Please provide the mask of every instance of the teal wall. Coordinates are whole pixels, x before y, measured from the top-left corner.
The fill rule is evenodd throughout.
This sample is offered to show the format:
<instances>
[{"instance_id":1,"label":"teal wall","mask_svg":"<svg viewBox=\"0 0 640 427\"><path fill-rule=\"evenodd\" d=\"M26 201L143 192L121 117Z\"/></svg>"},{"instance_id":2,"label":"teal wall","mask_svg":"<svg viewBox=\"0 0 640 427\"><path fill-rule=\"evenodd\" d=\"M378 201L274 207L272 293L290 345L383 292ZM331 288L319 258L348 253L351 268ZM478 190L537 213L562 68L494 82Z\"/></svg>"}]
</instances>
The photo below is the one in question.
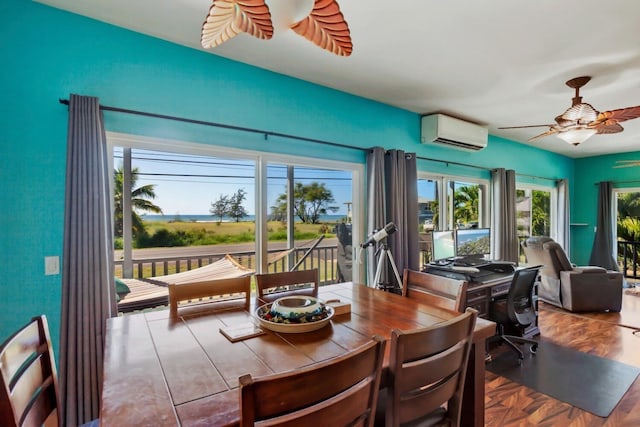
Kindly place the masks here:
<instances>
[{"instance_id":1,"label":"teal wall","mask_svg":"<svg viewBox=\"0 0 640 427\"><path fill-rule=\"evenodd\" d=\"M617 160L640 160L640 152L629 153L576 159L576 169L574 179L574 192L580 197L574 197L572 208L573 222L587 224L586 226L572 226L572 242L574 262L584 265L588 263L593 243L594 229L596 222L598 188L597 183L604 181L612 181L615 188L621 188L640 187L640 167L620 168L614 168ZM624 133L619 136L624 138Z\"/></svg>"},{"instance_id":2,"label":"teal wall","mask_svg":"<svg viewBox=\"0 0 640 427\"><path fill-rule=\"evenodd\" d=\"M44 276L44 255L62 255L67 110L57 102L73 93L100 97L101 104L297 135L361 147L380 146L414 152L421 156L477 165L488 168L502 167L516 169L519 173L553 178L574 177L574 161L568 158L491 136L488 149L473 154L420 143L420 118L417 114L235 62L132 32L25 0L3 0L0 4L0 54L3 59L0 84L3 101L0 105L0 143L4 163L0 171L4 187L0 194L0 222L3 226L0 243L3 265L0 305L0 340L35 314L44 313L49 317L54 342L58 342L61 276ZM358 162L364 162L364 153L358 150L330 148L314 144L242 133L106 112L106 130L147 135L186 141ZM433 172L475 176L486 171L430 162L420 161L419 168Z\"/></svg>"}]
</instances>

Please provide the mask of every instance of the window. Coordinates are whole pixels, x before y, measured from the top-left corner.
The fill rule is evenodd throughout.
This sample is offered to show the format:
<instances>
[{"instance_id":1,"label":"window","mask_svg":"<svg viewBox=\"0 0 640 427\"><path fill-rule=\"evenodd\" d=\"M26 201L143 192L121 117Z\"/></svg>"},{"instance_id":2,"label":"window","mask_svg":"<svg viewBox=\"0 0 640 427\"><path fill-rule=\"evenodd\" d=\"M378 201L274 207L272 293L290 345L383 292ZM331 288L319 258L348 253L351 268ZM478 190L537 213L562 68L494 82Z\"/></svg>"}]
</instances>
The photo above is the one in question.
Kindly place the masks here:
<instances>
[{"instance_id":1,"label":"window","mask_svg":"<svg viewBox=\"0 0 640 427\"><path fill-rule=\"evenodd\" d=\"M431 248L432 242L431 232L436 231L479 228L489 227L489 213L488 181L484 180L455 177L433 176L419 173L418 182L418 202L419 210L418 214L419 222L421 262L426 263L432 260Z\"/></svg>"},{"instance_id":2,"label":"window","mask_svg":"<svg viewBox=\"0 0 640 427\"><path fill-rule=\"evenodd\" d=\"M517 230L519 243L531 236L548 236L555 239L557 234L556 229L556 213L555 209L557 197L557 192L554 188L550 188L531 186L524 184L518 184L516 191L516 208ZM524 263L525 259L521 246L519 260Z\"/></svg>"},{"instance_id":3,"label":"window","mask_svg":"<svg viewBox=\"0 0 640 427\"><path fill-rule=\"evenodd\" d=\"M346 275L357 281L360 272L351 272L351 245L344 241L340 270L338 264L339 239L336 232L348 230L347 237L360 238L363 197L356 189L362 187L363 165L238 150L188 143L181 143L108 133L108 140L113 148L112 166L116 232L116 275L128 277L151 277L194 268L229 254L248 268L258 271L282 271L292 268L306 250L293 249L304 246L307 250L319 234L326 237L308 256L304 268L319 268L322 282L331 283ZM127 203L121 203L127 168L132 185L131 200L132 222L124 221ZM151 258L162 258L161 262L147 261ZM135 246L135 263L132 253Z\"/></svg>"}]
</instances>

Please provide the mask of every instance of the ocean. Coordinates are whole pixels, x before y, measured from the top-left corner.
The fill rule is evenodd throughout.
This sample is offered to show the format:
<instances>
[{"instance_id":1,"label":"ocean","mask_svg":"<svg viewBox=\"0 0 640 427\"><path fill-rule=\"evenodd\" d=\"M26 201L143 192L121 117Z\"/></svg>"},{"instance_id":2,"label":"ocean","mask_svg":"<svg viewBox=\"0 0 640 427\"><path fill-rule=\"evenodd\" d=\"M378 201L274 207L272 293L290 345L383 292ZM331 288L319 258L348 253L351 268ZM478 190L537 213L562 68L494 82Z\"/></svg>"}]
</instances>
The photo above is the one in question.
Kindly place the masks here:
<instances>
[{"instance_id":1,"label":"ocean","mask_svg":"<svg viewBox=\"0 0 640 427\"><path fill-rule=\"evenodd\" d=\"M192 222L217 222L218 218L211 215L203 214L183 214L169 215L145 214L141 216L144 221L164 221L169 222L173 221ZM331 223L336 223L341 222L347 216L338 214L333 214L329 215L320 215L320 222ZM248 215L240 219L242 221L255 221L255 215ZM223 222L233 222L235 219L228 217L223 217ZM296 217L296 222L300 222L299 218Z\"/></svg>"}]
</instances>

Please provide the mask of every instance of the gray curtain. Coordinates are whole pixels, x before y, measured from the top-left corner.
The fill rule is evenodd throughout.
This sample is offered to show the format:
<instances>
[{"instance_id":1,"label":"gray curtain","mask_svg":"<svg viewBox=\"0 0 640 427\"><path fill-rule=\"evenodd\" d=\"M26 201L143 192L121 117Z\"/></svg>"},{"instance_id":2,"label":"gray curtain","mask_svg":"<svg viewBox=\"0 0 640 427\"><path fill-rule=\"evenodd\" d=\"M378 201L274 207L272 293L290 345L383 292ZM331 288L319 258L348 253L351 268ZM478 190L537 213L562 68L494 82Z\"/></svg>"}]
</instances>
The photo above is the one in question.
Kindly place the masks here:
<instances>
[{"instance_id":1,"label":"gray curtain","mask_svg":"<svg viewBox=\"0 0 640 427\"><path fill-rule=\"evenodd\" d=\"M63 419L65 425L71 427L98 418L102 381L103 353L106 319L117 313L113 282L113 252L106 138L98 98L70 95L69 106L63 260L61 314L60 379Z\"/></svg>"},{"instance_id":2,"label":"gray curtain","mask_svg":"<svg viewBox=\"0 0 640 427\"><path fill-rule=\"evenodd\" d=\"M416 157L414 153L406 153L400 150L388 150L385 156L385 171L387 222L392 222L397 226L398 230L386 239L401 276L405 267L415 270L419 269L418 205Z\"/></svg>"},{"instance_id":3,"label":"gray curtain","mask_svg":"<svg viewBox=\"0 0 640 427\"><path fill-rule=\"evenodd\" d=\"M384 227L388 222L392 222L397 226L398 230L386 239L400 275L405 268L419 269L417 185L417 176L416 159L414 154L406 154L400 150L391 150L387 152L381 147L375 147L367 155L367 204L368 210L367 235ZM369 286L377 286L377 283L373 283L377 262L375 255L375 246L367 249L367 282ZM386 264L382 274L381 282L394 283L393 274Z\"/></svg>"},{"instance_id":4,"label":"gray curtain","mask_svg":"<svg viewBox=\"0 0 640 427\"><path fill-rule=\"evenodd\" d=\"M613 257L613 227L612 204L612 183L607 181L605 182L600 182L598 195L597 210L596 231L589 264L602 267L610 270L619 271L618 266Z\"/></svg>"},{"instance_id":5,"label":"gray curtain","mask_svg":"<svg viewBox=\"0 0 640 427\"><path fill-rule=\"evenodd\" d=\"M519 244L517 235L516 212L516 196L515 171L499 168L491 171L491 186L492 214L491 224L492 240L492 250L493 258L497 260L508 261L517 263L519 256Z\"/></svg>"},{"instance_id":6,"label":"gray curtain","mask_svg":"<svg viewBox=\"0 0 640 427\"><path fill-rule=\"evenodd\" d=\"M378 230L385 226L386 222L385 177L384 175L385 167L385 150L380 147L374 147L368 152L366 161L367 177L367 228L366 233L368 237L374 230ZM367 251L366 265L367 277L367 284L370 286L377 286L373 284L376 266L376 262L374 250L370 248L365 250Z\"/></svg>"},{"instance_id":7,"label":"gray curtain","mask_svg":"<svg viewBox=\"0 0 640 427\"><path fill-rule=\"evenodd\" d=\"M557 214L558 218L557 241L563 248L568 258L571 259L570 254L570 207L569 186L567 178L558 181L557 185L558 195L558 201Z\"/></svg>"}]
</instances>

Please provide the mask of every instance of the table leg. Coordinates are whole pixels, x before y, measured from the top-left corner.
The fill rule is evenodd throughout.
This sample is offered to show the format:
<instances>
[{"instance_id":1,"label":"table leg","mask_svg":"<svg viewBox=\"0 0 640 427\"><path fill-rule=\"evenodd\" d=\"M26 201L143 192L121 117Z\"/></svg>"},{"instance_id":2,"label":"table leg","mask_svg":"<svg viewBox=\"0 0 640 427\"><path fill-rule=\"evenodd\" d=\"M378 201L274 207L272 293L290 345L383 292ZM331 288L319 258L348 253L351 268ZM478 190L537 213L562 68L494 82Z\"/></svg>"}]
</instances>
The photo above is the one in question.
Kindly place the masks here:
<instances>
[{"instance_id":1,"label":"table leg","mask_svg":"<svg viewBox=\"0 0 640 427\"><path fill-rule=\"evenodd\" d=\"M465 426L484 427L485 369L485 349L484 340L473 344L471 350L468 363L463 396L461 420L461 425Z\"/></svg>"}]
</instances>

